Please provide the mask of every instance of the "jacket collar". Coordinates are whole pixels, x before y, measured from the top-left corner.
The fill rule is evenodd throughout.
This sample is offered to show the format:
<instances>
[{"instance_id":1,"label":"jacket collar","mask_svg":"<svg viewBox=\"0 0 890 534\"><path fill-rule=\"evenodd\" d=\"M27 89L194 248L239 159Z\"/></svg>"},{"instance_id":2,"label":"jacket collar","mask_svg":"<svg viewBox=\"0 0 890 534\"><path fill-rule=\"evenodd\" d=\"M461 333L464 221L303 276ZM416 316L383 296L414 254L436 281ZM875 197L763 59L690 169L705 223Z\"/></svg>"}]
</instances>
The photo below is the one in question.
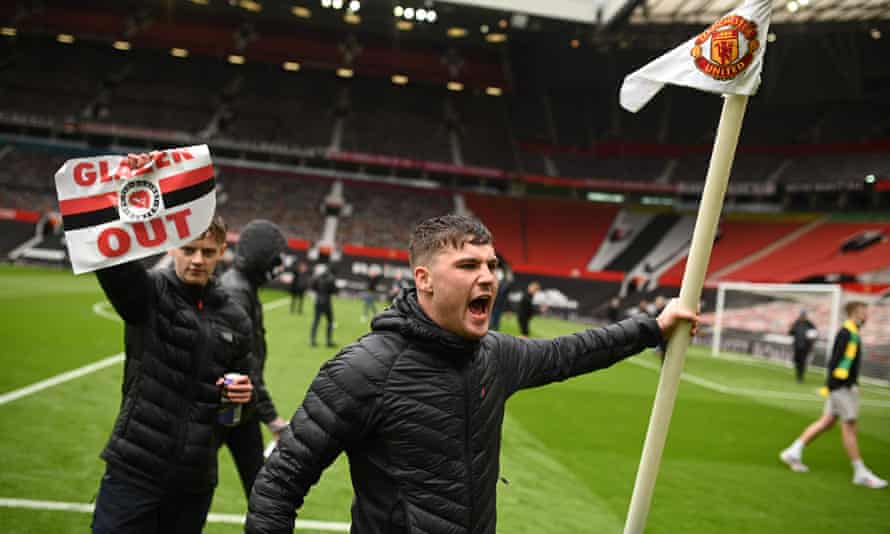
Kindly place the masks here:
<instances>
[{"instance_id":1,"label":"jacket collar","mask_svg":"<svg viewBox=\"0 0 890 534\"><path fill-rule=\"evenodd\" d=\"M373 331L394 331L413 341L423 345L436 352L444 352L458 356L469 356L474 355L480 344L480 340L469 340L444 329L430 319L418 302L415 288L406 288L401 291L391 306L372 321L371 326Z\"/></svg>"},{"instance_id":2,"label":"jacket collar","mask_svg":"<svg viewBox=\"0 0 890 534\"><path fill-rule=\"evenodd\" d=\"M160 274L168 281L171 288L188 302L195 305L199 303L213 307L218 307L225 301L226 296L220 289L218 282L215 277L211 277L207 284L203 286L184 283L176 274L174 267L172 265L168 267L160 270Z\"/></svg>"}]
</instances>

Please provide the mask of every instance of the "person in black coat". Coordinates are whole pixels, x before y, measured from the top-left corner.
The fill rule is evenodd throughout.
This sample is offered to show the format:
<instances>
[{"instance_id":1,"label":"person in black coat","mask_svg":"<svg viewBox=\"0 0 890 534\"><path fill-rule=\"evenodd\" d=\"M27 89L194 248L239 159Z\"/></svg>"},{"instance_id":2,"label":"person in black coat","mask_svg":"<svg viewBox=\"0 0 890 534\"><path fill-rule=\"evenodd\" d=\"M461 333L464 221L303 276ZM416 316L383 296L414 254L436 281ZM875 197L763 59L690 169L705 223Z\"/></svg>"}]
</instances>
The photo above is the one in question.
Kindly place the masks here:
<instances>
[{"instance_id":1,"label":"person in black coat","mask_svg":"<svg viewBox=\"0 0 890 534\"><path fill-rule=\"evenodd\" d=\"M299 261L295 270L293 270L291 283L289 289L291 294L290 313L294 313L295 307L300 315L303 311L303 304L305 292L309 285L309 278L308 267L305 261Z\"/></svg>"},{"instance_id":2,"label":"person in black coat","mask_svg":"<svg viewBox=\"0 0 890 534\"><path fill-rule=\"evenodd\" d=\"M496 253L498 264L496 275L498 279L498 289L492 309L490 324L490 329L495 331L500 330L500 324L501 318L507 306L509 293L512 287L514 276L509 264L504 257Z\"/></svg>"},{"instance_id":3,"label":"person in black coat","mask_svg":"<svg viewBox=\"0 0 890 534\"><path fill-rule=\"evenodd\" d=\"M435 533L496 533L496 484L499 474L500 439L506 400L517 391L554 382L609 366L654 344L671 331L679 319L695 320L695 316L671 304L659 318L635 317L614 325L552 340L526 340L488 330L490 314L498 285L493 273L497 263L489 231L480 222L467 217L452 215L425 220L415 228L409 247L415 288L403 289L390 308L373 319L371 331L323 365L304 400L257 479L249 501L246 533L292 533L295 511L325 469L344 451L348 456L355 495L352 506L352 532L396 534L410 532Z\"/></svg>"},{"instance_id":4,"label":"person in black coat","mask_svg":"<svg viewBox=\"0 0 890 534\"><path fill-rule=\"evenodd\" d=\"M809 320L805 310L801 310L800 314L790 327L789 333L793 338L793 360L795 368L797 383L803 383L806 371L808 357L818 335L815 325Z\"/></svg>"},{"instance_id":5,"label":"person in black coat","mask_svg":"<svg viewBox=\"0 0 890 534\"><path fill-rule=\"evenodd\" d=\"M277 437L286 424L285 420L279 416L266 386L264 376L267 352L262 304L257 289L275 277L282 262L281 255L286 247L286 241L278 226L268 220L255 220L248 223L241 231L232 267L222 275L221 284L232 300L239 304L251 320L252 355L250 376L255 389L256 397L255 409L243 415L239 425L227 429L224 440L231 453L239 474L245 493L248 498L256 476L264 461L264 451L260 421L266 424L271 433Z\"/></svg>"},{"instance_id":6,"label":"person in black coat","mask_svg":"<svg viewBox=\"0 0 890 534\"><path fill-rule=\"evenodd\" d=\"M97 277L108 298L125 323L125 361L122 404L107 445L101 455L107 465L96 500L92 525L93 533L199 533L203 527L217 481L217 451L224 428L216 420L224 398L233 403L248 404L253 393L249 373L251 331L246 313L227 295L211 276L224 250L226 229L218 217L199 238L171 251L173 268L147 271L138 260L97 271ZM239 372L242 376L235 382L222 388L224 374Z\"/></svg>"},{"instance_id":7,"label":"person in black coat","mask_svg":"<svg viewBox=\"0 0 890 534\"><path fill-rule=\"evenodd\" d=\"M518 305L517 312L517 318L521 335L527 337L529 336L530 319L537 313L537 308L534 304L534 296L541 290L540 282L534 281L528 284L526 291L524 291Z\"/></svg>"},{"instance_id":8,"label":"person in black coat","mask_svg":"<svg viewBox=\"0 0 890 534\"><path fill-rule=\"evenodd\" d=\"M332 337L334 320L333 316L332 297L337 291L336 282L336 278L329 265L317 265L318 273L312 280L310 286L315 294L315 299L314 316L310 333L310 343L313 347L317 346L316 337L317 330L321 317L324 316L327 322L326 337L328 347L334 347L335 344Z\"/></svg>"}]
</instances>

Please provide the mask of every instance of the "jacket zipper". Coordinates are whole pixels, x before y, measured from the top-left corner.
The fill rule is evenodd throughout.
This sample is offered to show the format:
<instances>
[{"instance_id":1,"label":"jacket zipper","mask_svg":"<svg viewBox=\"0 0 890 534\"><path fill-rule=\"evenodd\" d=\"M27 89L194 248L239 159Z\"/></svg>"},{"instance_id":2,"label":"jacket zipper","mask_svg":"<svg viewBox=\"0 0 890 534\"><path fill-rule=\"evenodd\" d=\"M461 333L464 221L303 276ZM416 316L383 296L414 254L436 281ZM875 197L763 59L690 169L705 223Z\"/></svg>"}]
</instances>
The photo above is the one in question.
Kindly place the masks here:
<instances>
[{"instance_id":1,"label":"jacket zipper","mask_svg":"<svg viewBox=\"0 0 890 534\"><path fill-rule=\"evenodd\" d=\"M193 401L195 397L197 388L193 387L197 379L202 362L208 339L207 330L204 323L201 319L200 313L203 311L203 299L199 299L196 305L196 314L198 321L198 327L200 334L196 347L200 347L196 358L193 362L192 371L190 376L191 382L189 385L186 397L186 408L183 423L180 427L177 437L177 441L175 446L173 459L177 462L181 461L184 448L185 436L191 416Z\"/></svg>"},{"instance_id":2,"label":"jacket zipper","mask_svg":"<svg viewBox=\"0 0 890 534\"><path fill-rule=\"evenodd\" d=\"M472 362L468 361L463 374L465 390L464 392L465 400L465 431L466 435L465 444L465 454L467 469L467 483L469 498L469 509L468 530L469 534L473 532L474 502L474 488L472 472L472 447L471 443L472 437L471 412L471 403L473 397L470 392L471 386L470 374Z\"/></svg>"}]
</instances>

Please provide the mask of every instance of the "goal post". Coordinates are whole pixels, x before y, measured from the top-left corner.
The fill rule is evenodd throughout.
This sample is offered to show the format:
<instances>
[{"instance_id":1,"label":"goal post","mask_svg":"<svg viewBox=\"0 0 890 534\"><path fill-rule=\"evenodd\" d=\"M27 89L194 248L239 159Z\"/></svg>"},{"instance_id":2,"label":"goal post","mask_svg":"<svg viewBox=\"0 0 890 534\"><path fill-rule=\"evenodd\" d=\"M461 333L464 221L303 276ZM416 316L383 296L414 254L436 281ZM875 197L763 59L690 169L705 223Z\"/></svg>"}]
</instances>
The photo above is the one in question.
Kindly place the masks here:
<instances>
[{"instance_id":1,"label":"goal post","mask_svg":"<svg viewBox=\"0 0 890 534\"><path fill-rule=\"evenodd\" d=\"M820 332L819 338L825 340L826 363L830 358L834 338L841 325L841 310L843 299L843 290L838 284L780 284L737 282L722 282L718 284L712 336L712 356L719 356L724 339L724 331L728 322L734 323L741 328L777 339L787 334L790 325L801 309L806 309ZM746 293L750 298L732 303L727 303L727 293ZM733 304L742 304L738 309Z\"/></svg>"}]
</instances>

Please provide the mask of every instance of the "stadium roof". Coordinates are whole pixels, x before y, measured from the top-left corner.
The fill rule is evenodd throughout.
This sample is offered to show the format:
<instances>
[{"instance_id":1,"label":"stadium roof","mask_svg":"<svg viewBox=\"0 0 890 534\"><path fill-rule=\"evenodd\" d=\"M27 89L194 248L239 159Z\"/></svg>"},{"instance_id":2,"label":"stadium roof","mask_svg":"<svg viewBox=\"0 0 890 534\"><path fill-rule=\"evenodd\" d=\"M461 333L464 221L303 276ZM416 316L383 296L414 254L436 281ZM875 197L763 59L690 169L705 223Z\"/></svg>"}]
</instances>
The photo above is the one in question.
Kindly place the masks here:
<instances>
[{"instance_id":1,"label":"stadium roof","mask_svg":"<svg viewBox=\"0 0 890 534\"><path fill-rule=\"evenodd\" d=\"M890 1L884 0L774 0L772 22L781 24L847 22L890 21ZM709 24L741 3L740 0L641 0L638 6L633 10L629 19L630 24L669 24L686 23Z\"/></svg>"}]
</instances>

